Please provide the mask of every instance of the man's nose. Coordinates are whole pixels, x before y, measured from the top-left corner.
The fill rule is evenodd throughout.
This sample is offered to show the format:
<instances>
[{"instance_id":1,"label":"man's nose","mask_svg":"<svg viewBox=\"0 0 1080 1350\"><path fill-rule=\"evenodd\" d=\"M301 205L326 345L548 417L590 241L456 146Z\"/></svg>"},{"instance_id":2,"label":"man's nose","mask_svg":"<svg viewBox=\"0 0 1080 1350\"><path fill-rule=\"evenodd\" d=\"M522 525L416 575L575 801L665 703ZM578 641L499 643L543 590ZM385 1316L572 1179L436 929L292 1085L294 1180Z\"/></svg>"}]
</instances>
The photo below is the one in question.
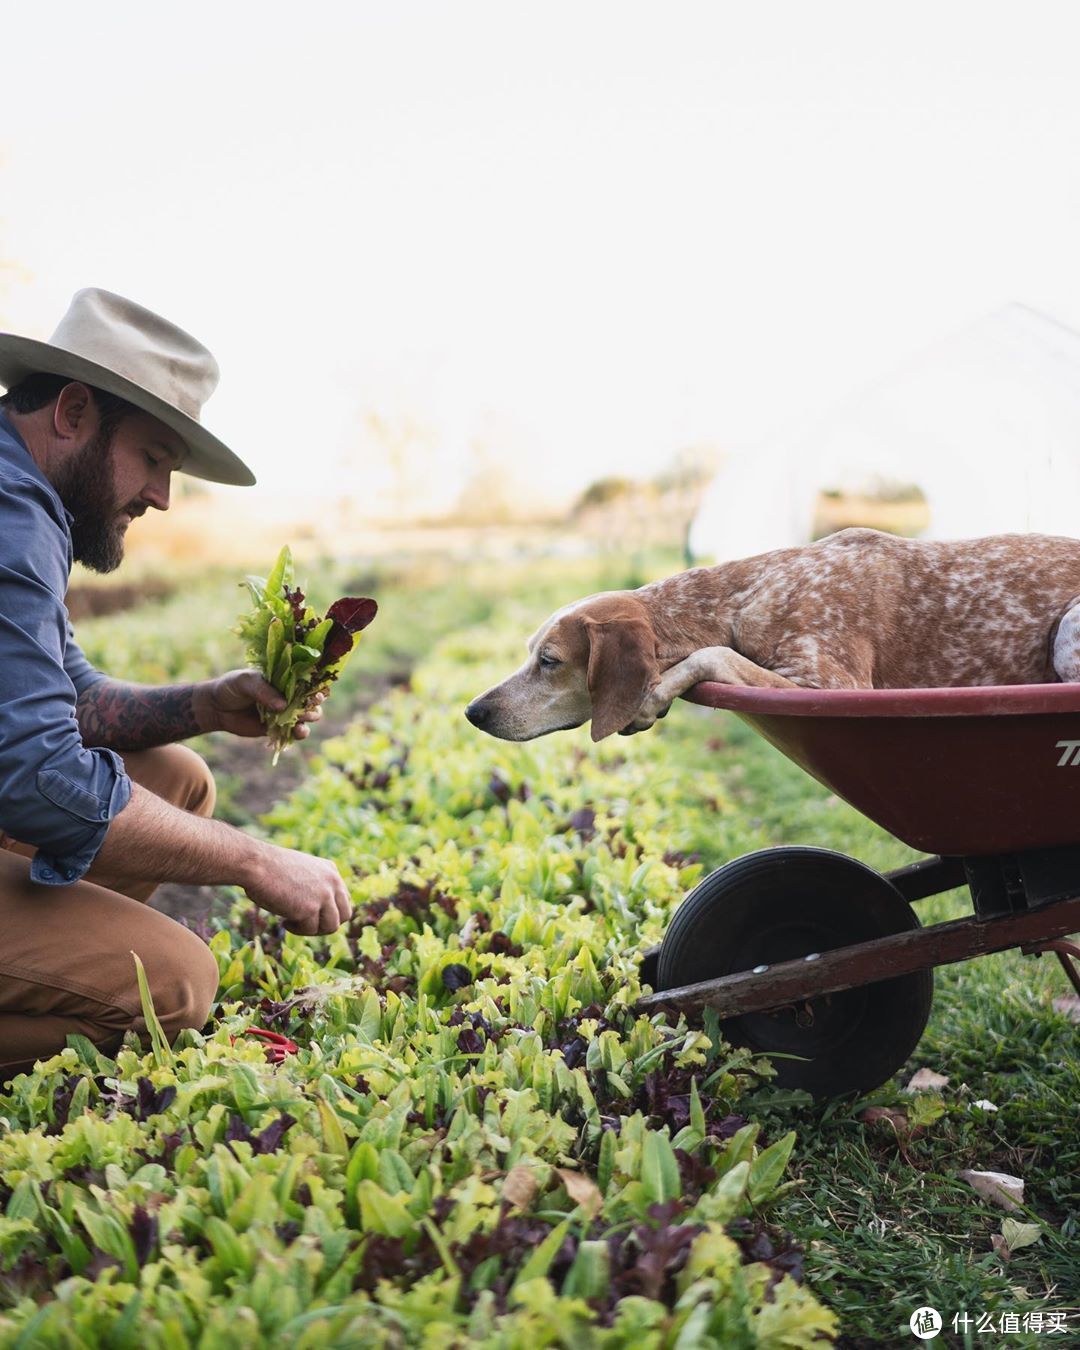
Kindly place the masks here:
<instances>
[{"instance_id":1,"label":"man's nose","mask_svg":"<svg viewBox=\"0 0 1080 1350\"><path fill-rule=\"evenodd\" d=\"M164 478L158 477L152 478L144 489L142 494L143 500L158 510L164 511L169 510L171 481L167 474Z\"/></svg>"}]
</instances>

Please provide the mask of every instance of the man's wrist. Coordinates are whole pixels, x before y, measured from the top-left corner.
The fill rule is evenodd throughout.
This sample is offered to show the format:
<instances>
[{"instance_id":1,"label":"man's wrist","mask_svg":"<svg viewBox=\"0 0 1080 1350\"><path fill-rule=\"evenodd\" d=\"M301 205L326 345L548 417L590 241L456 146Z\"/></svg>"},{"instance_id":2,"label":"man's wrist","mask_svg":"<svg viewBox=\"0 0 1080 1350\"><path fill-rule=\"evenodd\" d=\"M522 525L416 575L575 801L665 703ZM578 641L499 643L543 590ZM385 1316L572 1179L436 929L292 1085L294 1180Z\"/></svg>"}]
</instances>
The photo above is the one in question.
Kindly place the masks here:
<instances>
[{"instance_id":1,"label":"man's wrist","mask_svg":"<svg viewBox=\"0 0 1080 1350\"><path fill-rule=\"evenodd\" d=\"M221 725L214 699L214 679L200 681L192 686L192 713L200 734L221 730Z\"/></svg>"},{"instance_id":2,"label":"man's wrist","mask_svg":"<svg viewBox=\"0 0 1080 1350\"><path fill-rule=\"evenodd\" d=\"M236 884L246 891L259 888L263 883L268 866L272 866L272 857L274 846L238 831L242 843L238 859Z\"/></svg>"}]
</instances>

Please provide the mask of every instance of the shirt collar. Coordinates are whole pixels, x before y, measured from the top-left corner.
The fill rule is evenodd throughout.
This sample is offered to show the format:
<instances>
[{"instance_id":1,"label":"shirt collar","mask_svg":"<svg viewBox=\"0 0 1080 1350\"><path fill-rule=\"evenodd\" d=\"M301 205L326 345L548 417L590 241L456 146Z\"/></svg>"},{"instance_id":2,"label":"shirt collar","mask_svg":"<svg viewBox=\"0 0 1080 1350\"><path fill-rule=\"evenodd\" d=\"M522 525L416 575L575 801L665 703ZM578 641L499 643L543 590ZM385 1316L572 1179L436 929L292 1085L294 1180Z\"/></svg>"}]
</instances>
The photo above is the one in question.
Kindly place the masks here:
<instances>
[{"instance_id":1,"label":"shirt collar","mask_svg":"<svg viewBox=\"0 0 1080 1350\"><path fill-rule=\"evenodd\" d=\"M0 465L10 465L35 479L49 491L58 503L70 527L73 521L73 517L61 500L54 487L36 463L24 439L0 409Z\"/></svg>"}]
</instances>

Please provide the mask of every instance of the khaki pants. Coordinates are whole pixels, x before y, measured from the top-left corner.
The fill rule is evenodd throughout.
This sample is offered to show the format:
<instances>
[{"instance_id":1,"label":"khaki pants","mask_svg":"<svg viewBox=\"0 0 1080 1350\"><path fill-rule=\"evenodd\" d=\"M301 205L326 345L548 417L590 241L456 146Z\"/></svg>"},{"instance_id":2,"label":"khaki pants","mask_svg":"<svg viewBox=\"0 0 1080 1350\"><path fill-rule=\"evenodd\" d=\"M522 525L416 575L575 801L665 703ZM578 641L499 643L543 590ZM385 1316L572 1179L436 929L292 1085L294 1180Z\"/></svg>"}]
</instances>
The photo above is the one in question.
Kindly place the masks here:
<instances>
[{"instance_id":1,"label":"khaki pants","mask_svg":"<svg viewBox=\"0 0 1080 1350\"><path fill-rule=\"evenodd\" d=\"M137 952L144 965L157 1014L170 1041L185 1027L202 1028L218 989L218 965L204 942L177 922L145 905L157 883L118 882L95 864L80 882L59 888L30 882L29 871L33 848L9 842L0 853L0 1083L32 1068L35 1061L59 1053L71 1033L80 1033L108 1054L114 1053L129 1028L146 1037L132 952ZM209 818L215 802L215 784L206 763L186 746L176 744L123 755L127 771L137 783L178 807Z\"/></svg>"}]
</instances>

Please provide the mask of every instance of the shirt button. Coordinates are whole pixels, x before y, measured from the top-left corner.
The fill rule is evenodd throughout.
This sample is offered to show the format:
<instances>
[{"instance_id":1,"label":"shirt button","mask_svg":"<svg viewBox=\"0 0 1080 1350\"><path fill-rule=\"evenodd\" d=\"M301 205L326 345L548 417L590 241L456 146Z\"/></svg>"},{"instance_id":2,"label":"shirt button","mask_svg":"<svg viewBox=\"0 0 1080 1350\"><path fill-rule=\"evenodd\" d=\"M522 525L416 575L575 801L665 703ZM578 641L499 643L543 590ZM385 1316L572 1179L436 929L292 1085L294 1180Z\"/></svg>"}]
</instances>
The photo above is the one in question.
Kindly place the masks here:
<instances>
[{"instance_id":1,"label":"shirt button","mask_svg":"<svg viewBox=\"0 0 1080 1350\"><path fill-rule=\"evenodd\" d=\"M51 868L43 867L41 870L41 875L43 879L50 880L54 878L55 874Z\"/></svg>"},{"instance_id":2,"label":"shirt button","mask_svg":"<svg viewBox=\"0 0 1080 1350\"><path fill-rule=\"evenodd\" d=\"M74 879L76 875L75 869L64 869L63 876L65 880L70 881Z\"/></svg>"}]
</instances>

